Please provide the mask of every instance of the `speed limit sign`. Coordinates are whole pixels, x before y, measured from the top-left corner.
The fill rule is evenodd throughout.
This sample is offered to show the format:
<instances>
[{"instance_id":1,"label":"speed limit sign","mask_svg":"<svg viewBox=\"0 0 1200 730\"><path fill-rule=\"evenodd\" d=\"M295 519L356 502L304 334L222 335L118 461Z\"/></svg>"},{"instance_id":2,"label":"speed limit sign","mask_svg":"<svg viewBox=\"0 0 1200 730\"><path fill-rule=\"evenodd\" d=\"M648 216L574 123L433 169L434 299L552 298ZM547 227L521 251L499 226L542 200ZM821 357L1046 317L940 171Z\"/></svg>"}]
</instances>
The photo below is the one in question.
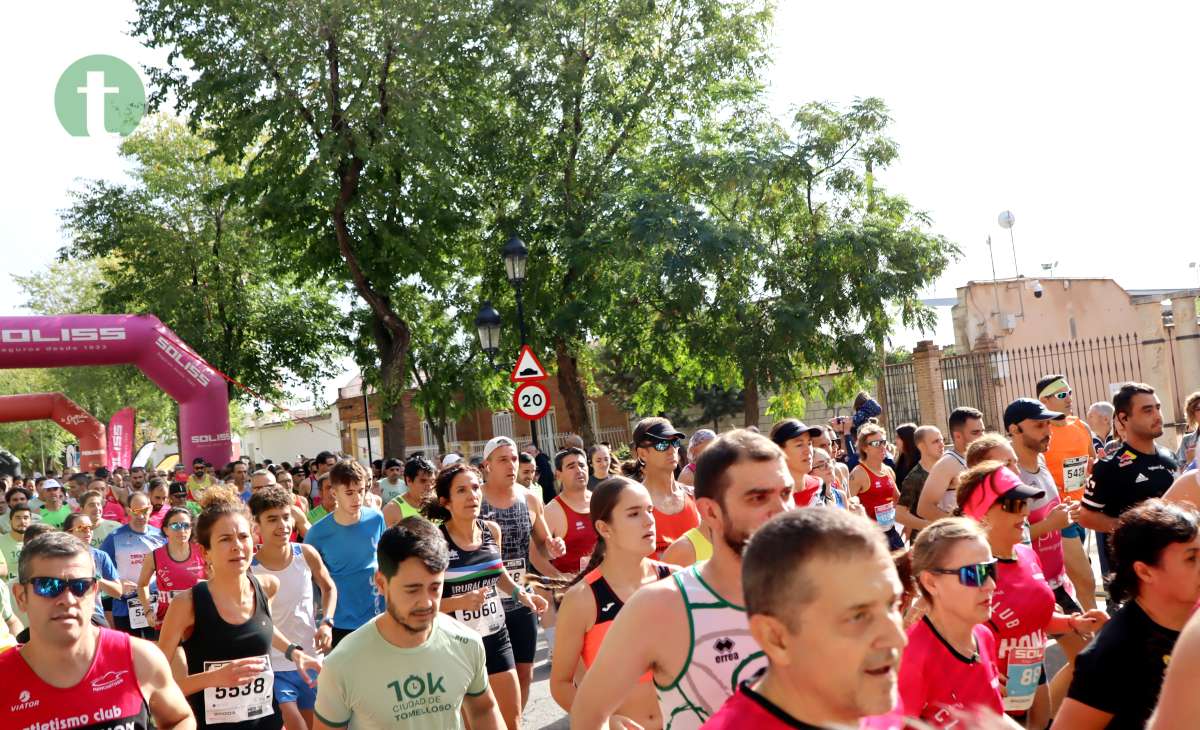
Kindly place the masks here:
<instances>
[{"instance_id":1,"label":"speed limit sign","mask_svg":"<svg viewBox=\"0 0 1200 730\"><path fill-rule=\"evenodd\" d=\"M519 416L528 420L536 420L545 415L550 406L550 397L548 391L541 384L534 382L526 382L516 389L513 396L513 403L514 409Z\"/></svg>"}]
</instances>

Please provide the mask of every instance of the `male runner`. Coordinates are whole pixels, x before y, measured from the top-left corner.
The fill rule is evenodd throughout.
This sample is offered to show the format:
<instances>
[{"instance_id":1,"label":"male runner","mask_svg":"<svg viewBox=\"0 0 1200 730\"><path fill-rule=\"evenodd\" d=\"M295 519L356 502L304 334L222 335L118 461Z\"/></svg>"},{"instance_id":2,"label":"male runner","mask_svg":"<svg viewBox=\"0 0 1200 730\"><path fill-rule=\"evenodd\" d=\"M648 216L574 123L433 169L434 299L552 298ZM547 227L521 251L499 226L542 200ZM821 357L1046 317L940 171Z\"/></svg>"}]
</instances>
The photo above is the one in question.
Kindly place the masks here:
<instances>
[{"instance_id":1,"label":"male runner","mask_svg":"<svg viewBox=\"0 0 1200 730\"><path fill-rule=\"evenodd\" d=\"M563 490L545 508L545 518L551 534L563 540L567 552L550 562L561 572L568 575L579 573L584 568L597 541L597 535L592 528L589 508L591 493L588 487L588 470L586 453L581 448L571 447L559 451L554 458L557 479Z\"/></svg>"},{"instance_id":2,"label":"male runner","mask_svg":"<svg viewBox=\"0 0 1200 730\"><path fill-rule=\"evenodd\" d=\"M300 645L305 654L317 657L317 651L328 653L332 647L332 629L337 600L337 589L317 552L312 546L290 542L294 524L294 504L291 493L277 486L269 486L256 490L248 503L262 541L250 569L257 575L273 575L280 583L271 601L271 611L275 627ZM269 657L274 675L273 692L288 730L305 730L312 725L316 692L301 676L294 663L272 646ZM314 617L313 585L320 589L323 618L319 625Z\"/></svg>"},{"instance_id":3,"label":"male runner","mask_svg":"<svg viewBox=\"0 0 1200 730\"><path fill-rule=\"evenodd\" d=\"M1052 476L1061 498L1069 506L1081 500L1097 454L1088 425L1071 414L1073 403L1073 391L1064 375L1055 374L1043 377L1036 385L1038 399L1048 410L1065 415L1063 419L1051 421L1051 438L1048 449L1044 454L1046 466ZM1096 609L1094 576L1085 550L1086 530L1073 521L1062 530L1062 547L1068 575L1085 610Z\"/></svg>"},{"instance_id":4,"label":"male runner","mask_svg":"<svg viewBox=\"0 0 1200 730\"><path fill-rule=\"evenodd\" d=\"M756 531L745 549L742 574L750 631L770 661L764 675L742 679L736 694L703 726L707 730L816 728L857 726L862 718L889 712L895 704L900 653L907 642L898 606L904 591L881 531L865 520L840 510L797 510L776 516Z\"/></svg>"},{"instance_id":5,"label":"male runner","mask_svg":"<svg viewBox=\"0 0 1200 730\"><path fill-rule=\"evenodd\" d=\"M503 435L487 441L483 453L486 480L481 491L484 499L480 515L482 519L496 522L501 530L501 553L508 573L514 582L521 583L529 562L544 576L552 578L563 577L549 561L562 555L566 549L562 539L551 535L545 520L543 503L533 492L516 484L518 456L515 442ZM521 691L522 707L528 700L537 641L538 618L530 609L509 596L503 599L506 626L510 636Z\"/></svg>"},{"instance_id":6,"label":"male runner","mask_svg":"<svg viewBox=\"0 0 1200 730\"><path fill-rule=\"evenodd\" d=\"M409 518L385 532L379 541L375 585L385 598L386 611L355 632L325 660L320 676L315 712L315 730L325 730L333 728L419 730L462 727L461 716L466 716L473 730L500 730L505 724L489 687L484 647L480 635L439 610L445 571L449 562L447 544L436 527L421 518Z\"/></svg>"},{"instance_id":7,"label":"male runner","mask_svg":"<svg viewBox=\"0 0 1200 730\"><path fill-rule=\"evenodd\" d=\"M60 528L65 519L72 511L71 507L65 503L65 496L62 486L57 480L47 479L42 485L42 497L44 504L40 510L41 521L56 528Z\"/></svg>"},{"instance_id":8,"label":"male runner","mask_svg":"<svg viewBox=\"0 0 1200 730\"><path fill-rule=\"evenodd\" d=\"M16 576L16 569L25 539L25 533L27 529L33 522L33 512L27 503L20 503L10 508L8 515L10 522L10 531L6 534L0 534L0 555L6 567L6 576L13 580Z\"/></svg>"},{"instance_id":9,"label":"male runner","mask_svg":"<svg viewBox=\"0 0 1200 730\"><path fill-rule=\"evenodd\" d=\"M0 515L0 535L9 534L10 528L11 511L17 506L22 505L27 505L33 493L23 486L14 486L7 489L4 494L5 503L7 510L3 515Z\"/></svg>"},{"instance_id":10,"label":"male runner","mask_svg":"<svg viewBox=\"0 0 1200 730\"><path fill-rule=\"evenodd\" d=\"M431 461L421 456L413 456L404 465L403 478L405 486L403 493L386 503L382 510L388 527L396 525L400 520L414 516L421 516L425 502L432 493L435 481L436 469Z\"/></svg>"},{"instance_id":11,"label":"male runner","mask_svg":"<svg viewBox=\"0 0 1200 730\"><path fill-rule=\"evenodd\" d=\"M382 503L386 505L407 491L406 479L404 477L404 466L400 460L395 458L390 458L382 463L382 470L383 476L378 481Z\"/></svg>"},{"instance_id":12,"label":"male runner","mask_svg":"<svg viewBox=\"0 0 1200 730\"><path fill-rule=\"evenodd\" d=\"M310 525L316 523L329 514L333 512L336 506L336 495L329 482L329 476L327 472L317 479L315 492L309 492L312 496L311 502L314 506L309 510L306 516Z\"/></svg>"},{"instance_id":13,"label":"male runner","mask_svg":"<svg viewBox=\"0 0 1200 730\"><path fill-rule=\"evenodd\" d=\"M1163 422L1160 402L1152 387L1142 383L1125 383L1113 398L1116 424L1124 435L1123 445L1097 463L1082 501L1083 509L1079 516L1079 524L1097 532L1102 573L1108 575L1107 535L1115 528L1117 519L1123 512L1149 498L1163 496L1174 480L1176 461L1170 451L1156 444L1155 439L1163 435Z\"/></svg>"},{"instance_id":14,"label":"male runner","mask_svg":"<svg viewBox=\"0 0 1200 730\"><path fill-rule=\"evenodd\" d=\"M1101 458L1106 455L1105 446L1113 428L1113 419L1115 410L1109 401L1099 401L1091 405L1088 410L1086 416L1087 423L1092 432L1093 446L1096 451L1097 459Z\"/></svg>"},{"instance_id":15,"label":"male runner","mask_svg":"<svg viewBox=\"0 0 1200 730\"><path fill-rule=\"evenodd\" d=\"M138 581L145 556L167 542L161 530L149 524L151 505L149 496L144 491L130 492L127 505L130 516L129 522L112 531L103 542L100 549L107 553L117 567L125 593L124 597L112 600L113 627L142 638L152 638L155 634L145 614L151 608L142 606L136 597Z\"/></svg>"},{"instance_id":16,"label":"male runner","mask_svg":"<svg viewBox=\"0 0 1200 730\"><path fill-rule=\"evenodd\" d=\"M297 535L302 538L306 535L310 527L305 511L297 503L299 498L293 495L291 502L292 523ZM250 478L251 490L251 495L260 490L277 485L274 475L266 469L254 471Z\"/></svg>"},{"instance_id":17,"label":"male runner","mask_svg":"<svg viewBox=\"0 0 1200 730\"><path fill-rule=\"evenodd\" d=\"M173 680L167 661L153 644L115 631L94 627L90 621L97 598L95 568L87 545L66 533L52 532L31 540L24 550L19 565L20 580L13 593L20 608L29 618L29 640L21 649L0 653L0 706L4 714L4 728L91 728L95 730L147 730L152 722L159 730L196 728L189 704Z\"/></svg>"},{"instance_id":18,"label":"male runner","mask_svg":"<svg viewBox=\"0 0 1200 730\"><path fill-rule=\"evenodd\" d=\"M767 665L743 610L742 551L751 534L774 515L792 508L794 484L783 451L766 437L741 428L719 436L697 460L695 494L704 525L710 528L713 545L712 558L638 590L620 611L577 693L571 711L571 727L576 730L600 730L645 673L651 672L658 692L666 730L692 730L701 726L743 682Z\"/></svg>"},{"instance_id":19,"label":"male runner","mask_svg":"<svg viewBox=\"0 0 1200 730\"><path fill-rule=\"evenodd\" d=\"M941 432L936 426L919 426L914 433L914 439L921 457L904 478L900 487L901 496L899 503L915 514L926 482L932 470L945 453L945 443ZM919 530L911 530L907 536L910 541L914 539Z\"/></svg>"},{"instance_id":20,"label":"male runner","mask_svg":"<svg viewBox=\"0 0 1200 730\"><path fill-rule=\"evenodd\" d=\"M535 485L537 473L537 468L532 455L526 452L521 452L518 456L519 460L517 480L517 483L536 494L540 494L540 485Z\"/></svg>"},{"instance_id":21,"label":"male runner","mask_svg":"<svg viewBox=\"0 0 1200 730\"><path fill-rule=\"evenodd\" d=\"M954 498L955 480L966 468L966 455L969 445L983 435L985 430L982 413L974 408L958 407L951 413L948 424L953 446L945 450L944 455L933 466L922 490L916 514L920 518L930 521L952 514L957 505Z\"/></svg>"},{"instance_id":22,"label":"male runner","mask_svg":"<svg viewBox=\"0 0 1200 730\"><path fill-rule=\"evenodd\" d=\"M329 484L327 488L336 494L336 507L332 513L312 526L305 537L305 543L314 547L329 570L338 592L338 600L333 617L332 642L335 647L354 630L367 623L383 609L374 578L377 567L376 549L385 528L383 514L377 510L363 507L368 475L364 468L355 461L347 459L337 463L328 473Z\"/></svg>"},{"instance_id":23,"label":"male runner","mask_svg":"<svg viewBox=\"0 0 1200 730\"><path fill-rule=\"evenodd\" d=\"M228 465L229 475L227 482L228 486L236 491L244 502L248 501L250 493L248 479L248 467L244 461L240 460L232 462Z\"/></svg>"},{"instance_id":24,"label":"male runner","mask_svg":"<svg viewBox=\"0 0 1200 730\"><path fill-rule=\"evenodd\" d=\"M191 500L198 501L202 499L204 494L208 488L215 485L215 479L206 473L205 462L203 458L197 456L192 463L193 472L188 478L185 487L185 494L189 494Z\"/></svg>"}]
</instances>

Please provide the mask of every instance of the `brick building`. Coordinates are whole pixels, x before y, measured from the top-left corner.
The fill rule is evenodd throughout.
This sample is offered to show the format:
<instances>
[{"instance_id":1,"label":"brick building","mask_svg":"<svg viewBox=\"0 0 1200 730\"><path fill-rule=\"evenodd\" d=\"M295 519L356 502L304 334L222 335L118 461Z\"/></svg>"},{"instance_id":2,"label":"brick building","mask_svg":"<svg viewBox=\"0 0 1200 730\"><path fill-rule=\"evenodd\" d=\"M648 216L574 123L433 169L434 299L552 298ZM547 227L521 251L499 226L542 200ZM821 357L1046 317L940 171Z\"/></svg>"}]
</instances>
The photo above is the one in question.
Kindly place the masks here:
<instances>
[{"instance_id":1,"label":"brick building","mask_svg":"<svg viewBox=\"0 0 1200 730\"><path fill-rule=\"evenodd\" d=\"M357 377L344 387L339 388L336 406L340 423L342 450L365 462L368 454L366 406L370 408L370 453L375 458L394 455L382 442L382 424L378 417L373 390L368 387L364 404L362 378ZM511 436L520 446L530 442L532 423L514 415L511 411L496 411L478 410L464 416L450 426L446 435L446 448L451 451L460 451L468 456L480 454L485 443L496 435ZM582 432L580 426L572 422L563 404L556 376L551 376L541 384L549 391L552 406L546 416L536 422L539 441L544 451L551 452L560 447L565 434ZM594 430L601 440L615 445L628 442L630 435L629 415L623 412L608 398L602 396L588 401L588 412ZM441 456L432 430L412 404L415 391L411 390L404 395L406 453L422 451L429 455Z\"/></svg>"}]
</instances>

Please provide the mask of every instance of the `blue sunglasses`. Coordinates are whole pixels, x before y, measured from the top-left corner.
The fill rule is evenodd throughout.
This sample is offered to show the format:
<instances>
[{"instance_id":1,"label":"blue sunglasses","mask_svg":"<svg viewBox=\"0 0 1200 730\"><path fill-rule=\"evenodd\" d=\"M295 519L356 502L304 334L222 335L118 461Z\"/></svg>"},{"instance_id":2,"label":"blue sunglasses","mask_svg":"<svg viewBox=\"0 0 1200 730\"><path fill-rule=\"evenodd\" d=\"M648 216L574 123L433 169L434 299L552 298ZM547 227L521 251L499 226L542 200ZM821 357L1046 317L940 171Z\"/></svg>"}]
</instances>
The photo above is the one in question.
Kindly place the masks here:
<instances>
[{"instance_id":1,"label":"blue sunglasses","mask_svg":"<svg viewBox=\"0 0 1200 730\"><path fill-rule=\"evenodd\" d=\"M993 560L988 562L969 565L954 569L943 569L939 568L929 569L932 573L951 575L956 575L963 586L975 588L982 587L990 577L995 582L997 561Z\"/></svg>"},{"instance_id":2,"label":"blue sunglasses","mask_svg":"<svg viewBox=\"0 0 1200 730\"><path fill-rule=\"evenodd\" d=\"M26 582L32 586L34 591L38 596L51 599L59 597L64 591L69 589L73 595L79 598L86 596L97 582L95 577L66 579L54 577L33 577Z\"/></svg>"}]
</instances>

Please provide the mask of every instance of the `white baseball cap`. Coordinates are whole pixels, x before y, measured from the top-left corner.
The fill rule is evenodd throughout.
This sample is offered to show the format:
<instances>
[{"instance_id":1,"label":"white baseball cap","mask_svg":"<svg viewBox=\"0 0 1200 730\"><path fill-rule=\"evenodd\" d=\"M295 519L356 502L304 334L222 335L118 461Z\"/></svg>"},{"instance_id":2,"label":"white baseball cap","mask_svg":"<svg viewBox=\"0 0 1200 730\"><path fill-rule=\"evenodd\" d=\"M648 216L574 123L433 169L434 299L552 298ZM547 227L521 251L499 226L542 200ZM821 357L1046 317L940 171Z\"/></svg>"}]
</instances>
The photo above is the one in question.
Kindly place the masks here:
<instances>
[{"instance_id":1,"label":"white baseball cap","mask_svg":"<svg viewBox=\"0 0 1200 730\"><path fill-rule=\"evenodd\" d=\"M42 484L42 489L62 489L61 483L54 479L46 479Z\"/></svg>"},{"instance_id":2,"label":"white baseball cap","mask_svg":"<svg viewBox=\"0 0 1200 730\"><path fill-rule=\"evenodd\" d=\"M461 461L462 457L456 453L450 453L445 455L441 462L441 467L447 467Z\"/></svg>"},{"instance_id":3,"label":"white baseball cap","mask_svg":"<svg viewBox=\"0 0 1200 730\"><path fill-rule=\"evenodd\" d=\"M515 443L511 438L504 436L496 436L487 442L483 451L483 459L486 461L492 452L501 446L506 445L511 446L515 451L517 447Z\"/></svg>"}]
</instances>

